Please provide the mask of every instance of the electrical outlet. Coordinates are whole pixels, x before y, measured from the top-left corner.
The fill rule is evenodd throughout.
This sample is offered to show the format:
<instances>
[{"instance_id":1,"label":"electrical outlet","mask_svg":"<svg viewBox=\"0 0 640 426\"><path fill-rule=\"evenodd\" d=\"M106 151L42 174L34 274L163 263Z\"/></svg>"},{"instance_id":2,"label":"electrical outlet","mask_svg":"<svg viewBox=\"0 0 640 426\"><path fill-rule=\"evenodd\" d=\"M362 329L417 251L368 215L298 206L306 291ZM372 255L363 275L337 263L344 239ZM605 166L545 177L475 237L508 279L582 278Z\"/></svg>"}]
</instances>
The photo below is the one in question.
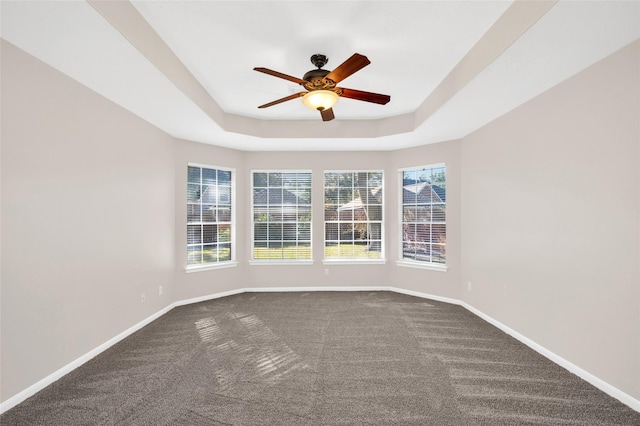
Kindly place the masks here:
<instances>
[{"instance_id":1,"label":"electrical outlet","mask_svg":"<svg viewBox=\"0 0 640 426\"><path fill-rule=\"evenodd\" d=\"M468 287L468 291L472 291L472 286L471 281L468 281L467 286Z\"/></svg>"},{"instance_id":2,"label":"electrical outlet","mask_svg":"<svg viewBox=\"0 0 640 426\"><path fill-rule=\"evenodd\" d=\"M324 268L324 273L325 275L329 275L329 270L327 267L325 270Z\"/></svg>"},{"instance_id":3,"label":"electrical outlet","mask_svg":"<svg viewBox=\"0 0 640 426\"><path fill-rule=\"evenodd\" d=\"M163 286L159 286L158 291L160 296L161 295L163 294Z\"/></svg>"},{"instance_id":4,"label":"electrical outlet","mask_svg":"<svg viewBox=\"0 0 640 426\"><path fill-rule=\"evenodd\" d=\"M144 303L146 298L145 295L145 293L142 293L141 296L141 303Z\"/></svg>"}]
</instances>

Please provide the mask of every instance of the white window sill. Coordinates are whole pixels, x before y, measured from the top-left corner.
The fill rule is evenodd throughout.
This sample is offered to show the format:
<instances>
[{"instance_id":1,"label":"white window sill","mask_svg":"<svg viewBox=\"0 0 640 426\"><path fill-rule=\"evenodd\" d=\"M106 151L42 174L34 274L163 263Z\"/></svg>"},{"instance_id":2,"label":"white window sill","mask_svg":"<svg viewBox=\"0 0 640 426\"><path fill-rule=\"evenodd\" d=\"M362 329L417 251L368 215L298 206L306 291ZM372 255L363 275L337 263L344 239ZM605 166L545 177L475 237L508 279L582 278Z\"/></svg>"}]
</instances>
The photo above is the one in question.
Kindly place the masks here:
<instances>
[{"instance_id":1,"label":"white window sill","mask_svg":"<svg viewBox=\"0 0 640 426\"><path fill-rule=\"evenodd\" d=\"M352 265L373 264L386 264L386 259L324 259L322 264L329 265Z\"/></svg>"},{"instance_id":2,"label":"white window sill","mask_svg":"<svg viewBox=\"0 0 640 426\"><path fill-rule=\"evenodd\" d=\"M239 264L235 261L226 261L228 262L211 263L211 264L187 266L185 269L186 273L191 273L212 270L217 269L221 269L235 267Z\"/></svg>"},{"instance_id":3,"label":"white window sill","mask_svg":"<svg viewBox=\"0 0 640 426\"><path fill-rule=\"evenodd\" d=\"M261 266L265 265L270 266L295 265L313 265L314 261L312 260L270 260L264 259L266 260L249 260L249 264L253 266Z\"/></svg>"},{"instance_id":4,"label":"white window sill","mask_svg":"<svg viewBox=\"0 0 640 426\"><path fill-rule=\"evenodd\" d=\"M401 261L396 261L397 266L407 267L421 269L431 270L435 271L446 272L449 268L445 265L422 262L412 261L403 260Z\"/></svg>"}]
</instances>

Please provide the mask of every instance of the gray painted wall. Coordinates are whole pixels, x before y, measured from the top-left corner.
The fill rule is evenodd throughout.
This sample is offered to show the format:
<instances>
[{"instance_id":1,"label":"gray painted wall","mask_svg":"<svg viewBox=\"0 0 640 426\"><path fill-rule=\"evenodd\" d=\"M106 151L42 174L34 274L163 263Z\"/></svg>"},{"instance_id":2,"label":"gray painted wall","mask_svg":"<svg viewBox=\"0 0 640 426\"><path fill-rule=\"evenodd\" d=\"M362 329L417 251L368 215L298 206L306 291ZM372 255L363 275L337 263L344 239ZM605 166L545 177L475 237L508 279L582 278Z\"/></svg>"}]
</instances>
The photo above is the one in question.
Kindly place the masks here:
<instances>
[{"instance_id":1,"label":"gray painted wall","mask_svg":"<svg viewBox=\"0 0 640 426\"><path fill-rule=\"evenodd\" d=\"M2 152L1 369L1 396L4 401L168 305L174 280L174 139L74 81L3 41L2 46ZM164 296L157 295L159 284L165 288ZM146 293L146 303L141 303L141 293Z\"/></svg>"},{"instance_id":2,"label":"gray painted wall","mask_svg":"<svg viewBox=\"0 0 640 426\"><path fill-rule=\"evenodd\" d=\"M640 42L636 42L465 138L462 145L463 283L471 282L472 290L462 297L469 304L628 394L640 399L640 328L639 219L640 73L638 58Z\"/></svg>"}]
</instances>

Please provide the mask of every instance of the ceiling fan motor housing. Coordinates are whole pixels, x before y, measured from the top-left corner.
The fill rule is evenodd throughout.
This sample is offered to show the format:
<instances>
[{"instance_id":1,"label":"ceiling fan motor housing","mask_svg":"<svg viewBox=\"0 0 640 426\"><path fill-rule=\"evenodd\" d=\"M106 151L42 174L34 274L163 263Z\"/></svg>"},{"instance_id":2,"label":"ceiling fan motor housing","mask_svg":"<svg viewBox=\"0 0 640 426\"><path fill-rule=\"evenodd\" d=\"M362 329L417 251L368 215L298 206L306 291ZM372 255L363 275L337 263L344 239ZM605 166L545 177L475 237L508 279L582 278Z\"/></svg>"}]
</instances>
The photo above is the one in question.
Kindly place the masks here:
<instances>
[{"instance_id":1,"label":"ceiling fan motor housing","mask_svg":"<svg viewBox=\"0 0 640 426\"><path fill-rule=\"evenodd\" d=\"M320 54L315 54L311 56L311 62L319 69L311 70L304 74L303 79L308 83L302 84L308 91L319 90L330 90L334 88L336 84L331 80L324 78L331 72L321 68L328 62L328 58L324 55Z\"/></svg>"},{"instance_id":2,"label":"ceiling fan motor housing","mask_svg":"<svg viewBox=\"0 0 640 426\"><path fill-rule=\"evenodd\" d=\"M329 74L330 71L321 69L317 69L315 70L311 70L304 74L303 79L307 82L303 86L308 90L313 90L330 89L335 87L335 83L330 80L324 77Z\"/></svg>"},{"instance_id":3,"label":"ceiling fan motor housing","mask_svg":"<svg viewBox=\"0 0 640 426\"><path fill-rule=\"evenodd\" d=\"M301 97L304 104L310 108L319 110L323 121L330 121L334 119L333 106L339 97L343 97L384 105L390 101L390 96L376 93L338 87L337 84L371 63L366 56L355 53L332 71L321 69L329 61L325 55L317 54L311 56L311 61L317 68L306 73L302 79L262 67L255 67L254 70L293 82L305 88L308 92L299 92L257 107L265 108Z\"/></svg>"}]
</instances>

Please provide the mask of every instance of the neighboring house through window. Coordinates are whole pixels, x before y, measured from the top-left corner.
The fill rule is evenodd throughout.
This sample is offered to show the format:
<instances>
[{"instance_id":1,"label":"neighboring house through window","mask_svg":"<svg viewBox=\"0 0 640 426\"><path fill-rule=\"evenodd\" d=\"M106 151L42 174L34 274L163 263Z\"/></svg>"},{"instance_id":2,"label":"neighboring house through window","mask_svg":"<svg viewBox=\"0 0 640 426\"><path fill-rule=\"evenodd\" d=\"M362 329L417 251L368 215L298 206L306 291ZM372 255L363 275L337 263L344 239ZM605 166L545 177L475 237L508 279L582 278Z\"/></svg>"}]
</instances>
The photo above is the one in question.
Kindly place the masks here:
<instances>
[{"instance_id":1,"label":"neighboring house through window","mask_svg":"<svg viewBox=\"0 0 640 426\"><path fill-rule=\"evenodd\" d=\"M431 265L438 269L444 269L446 264L446 168L444 164L433 165L404 169L400 169L400 182L402 198L401 211L401 233L402 237L401 252L402 261L425 265Z\"/></svg>"},{"instance_id":2,"label":"neighboring house through window","mask_svg":"<svg viewBox=\"0 0 640 426\"><path fill-rule=\"evenodd\" d=\"M312 259L311 242L311 171L252 171L253 188L252 205L252 257L254 261L303 261Z\"/></svg>"},{"instance_id":3,"label":"neighboring house through window","mask_svg":"<svg viewBox=\"0 0 640 426\"><path fill-rule=\"evenodd\" d=\"M383 227L383 171L324 171L324 192L325 260L384 260Z\"/></svg>"},{"instance_id":4,"label":"neighboring house through window","mask_svg":"<svg viewBox=\"0 0 640 426\"><path fill-rule=\"evenodd\" d=\"M234 170L194 164L188 164L187 198L187 266L192 268L219 264L234 261L234 237L233 232L234 202Z\"/></svg>"}]
</instances>

